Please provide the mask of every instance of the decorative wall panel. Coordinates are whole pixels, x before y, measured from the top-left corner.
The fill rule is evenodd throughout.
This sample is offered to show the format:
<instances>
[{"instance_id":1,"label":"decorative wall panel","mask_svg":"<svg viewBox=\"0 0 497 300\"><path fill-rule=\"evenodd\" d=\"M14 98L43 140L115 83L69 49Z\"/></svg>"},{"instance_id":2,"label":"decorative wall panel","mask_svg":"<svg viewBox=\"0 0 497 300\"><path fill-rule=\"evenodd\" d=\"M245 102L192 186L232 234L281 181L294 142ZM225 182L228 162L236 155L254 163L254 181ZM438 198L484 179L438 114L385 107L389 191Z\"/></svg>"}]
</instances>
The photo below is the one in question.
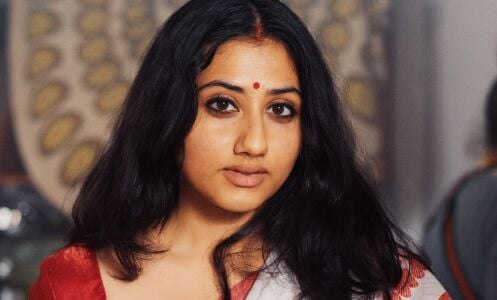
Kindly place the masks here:
<instances>
[{"instance_id":1,"label":"decorative wall panel","mask_svg":"<svg viewBox=\"0 0 497 300\"><path fill-rule=\"evenodd\" d=\"M47 198L58 207L68 212L82 178L94 161L108 136L113 123L139 64L140 59L156 29L184 0L127 0L121 1L99 0L20 0L11 2L9 36L10 103L11 113L20 152L31 179ZM381 171L383 141L383 115L385 102L382 97L387 78L384 49L384 29L390 0L288 0L288 4L302 17L318 40L336 78L351 117L351 121L367 153L377 159L379 175Z\"/></svg>"}]
</instances>

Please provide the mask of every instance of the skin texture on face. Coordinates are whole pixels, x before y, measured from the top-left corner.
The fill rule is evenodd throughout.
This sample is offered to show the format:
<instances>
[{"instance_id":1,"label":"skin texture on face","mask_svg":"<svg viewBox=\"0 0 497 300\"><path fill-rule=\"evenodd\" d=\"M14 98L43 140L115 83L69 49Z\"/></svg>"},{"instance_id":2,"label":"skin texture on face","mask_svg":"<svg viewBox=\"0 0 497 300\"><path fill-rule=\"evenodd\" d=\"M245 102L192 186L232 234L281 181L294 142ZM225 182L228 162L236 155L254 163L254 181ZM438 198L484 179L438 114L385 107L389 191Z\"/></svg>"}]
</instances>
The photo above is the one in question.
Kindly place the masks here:
<instances>
[{"instance_id":1,"label":"skin texture on face","mask_svg":"<svg viewBox=\"0 0 497 300\"><path fill-rule=\"evenodd\" d=\"M194 124L184 143L183 181L180 202L194 202L201 205L203 210L210 210L235 214L250 214L279 189L289 175L294 165L301 147L301 131L300 120L301 102L299 80L292 61L284 46L278 42L270 39L260 41L244 40L234 40L226 42L217 51L210 65L197 78L198 96L198 113Z\"/></svg>"}]
</instances>

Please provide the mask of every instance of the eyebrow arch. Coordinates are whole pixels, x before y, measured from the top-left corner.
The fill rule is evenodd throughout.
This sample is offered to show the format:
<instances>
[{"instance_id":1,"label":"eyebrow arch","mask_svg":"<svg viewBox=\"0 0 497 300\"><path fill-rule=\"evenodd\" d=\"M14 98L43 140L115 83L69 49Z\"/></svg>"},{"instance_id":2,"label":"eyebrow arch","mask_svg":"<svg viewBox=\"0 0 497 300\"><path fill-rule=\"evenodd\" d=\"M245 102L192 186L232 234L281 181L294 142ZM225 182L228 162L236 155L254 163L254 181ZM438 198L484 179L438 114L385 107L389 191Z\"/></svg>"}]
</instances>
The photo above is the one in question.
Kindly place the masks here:
<instances>
[{"instance_id":1,"label":"eyebrow arch","mask_svg":"<svg viewBox=\"0 0 497 300\"><path fill-rule=\"evenodd\" d=\"M300 90L296 89L298 88L291 87L287 87L289 88L274 89L270 90L269 93L271 95L279 95L289 93L294 93L300 96L301 94Z\"/></svg>"},{"instance_id":2,"label":"eyebrow arch","mask_svg":"<svg viewBox=\"0 0 497 300\"><path fill-rule=\"evenodd\" d=\"M198 88L197 92L199 92L204 89L209 87L213 87L217 86L222 87L235 92L244 94L245 90L243 88L227 82L219 80L214 80L203 85ZM269 94L272 95L279 95L289 93L294 93L300 96L302 92L298 89L294 87L288 87L286 88L281 88L269 90Z\"/></svg>"},{"instance_id":3,"label":"eyebrow arch","mask_svg":"<svg viewBox=\"0 0 497 300\"><path fill-rule=\"evenodd\" d=\"M215 80L199 87L197 91L198 92L199 92L203 89L210 87L212 87L219 86L238 93L244 93L244 89L238 86L222 81L218 80Z\"/></svg>"}]
</instances>

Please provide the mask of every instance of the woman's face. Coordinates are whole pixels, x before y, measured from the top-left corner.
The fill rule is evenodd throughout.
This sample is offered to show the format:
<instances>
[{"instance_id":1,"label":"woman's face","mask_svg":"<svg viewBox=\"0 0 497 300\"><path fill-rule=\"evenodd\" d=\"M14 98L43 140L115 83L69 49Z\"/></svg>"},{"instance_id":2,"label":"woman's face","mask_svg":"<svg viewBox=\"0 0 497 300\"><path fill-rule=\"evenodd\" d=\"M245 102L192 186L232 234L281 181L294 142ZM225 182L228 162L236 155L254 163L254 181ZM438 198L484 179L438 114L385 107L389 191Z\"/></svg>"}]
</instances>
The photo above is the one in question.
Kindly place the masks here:
<instances>
[{"instance_id":1,"label":"woman's face","mask_svg":"<svg viewBox=\"0 0 497 300\"><path fill-rule=\"evenodd\" d=\"M183 168L184 182L182 188L182 201L197 200L232 213L251 213L279 189L291 172L299 152L301 143L301 131L300 120L301 102L299 80L291 58L284 47L279 43L270 39L266 39L261 42L235 40L227 42L218 49L209 67L202 72L197 79L198 95L198 113L194 125L185 140L185 154Z\"/></svg>"}]
</instances>

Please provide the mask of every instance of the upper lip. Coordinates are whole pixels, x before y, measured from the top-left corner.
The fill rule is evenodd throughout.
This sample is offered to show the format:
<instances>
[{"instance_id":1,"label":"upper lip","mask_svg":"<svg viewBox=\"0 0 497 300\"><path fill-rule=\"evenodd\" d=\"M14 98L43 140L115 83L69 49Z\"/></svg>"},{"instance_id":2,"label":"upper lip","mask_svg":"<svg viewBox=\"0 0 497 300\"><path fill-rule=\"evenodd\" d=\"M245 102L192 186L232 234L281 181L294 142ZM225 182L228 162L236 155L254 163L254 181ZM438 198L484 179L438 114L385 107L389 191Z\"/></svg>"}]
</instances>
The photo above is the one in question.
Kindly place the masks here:
<instances>
[{"instance_id":1,"label":"upper lip","mask_svg":"<svg viewBox=\"0 0 497 300\"><path fill-rule=\"evenodd\" d=\"M236 165L234 166L226 167L225 170L229 170L234 171L241 173L248 174L261 173L265 173L269 172L264 168L259 166L253 165Z\"/></svg>"}]
</instances>

